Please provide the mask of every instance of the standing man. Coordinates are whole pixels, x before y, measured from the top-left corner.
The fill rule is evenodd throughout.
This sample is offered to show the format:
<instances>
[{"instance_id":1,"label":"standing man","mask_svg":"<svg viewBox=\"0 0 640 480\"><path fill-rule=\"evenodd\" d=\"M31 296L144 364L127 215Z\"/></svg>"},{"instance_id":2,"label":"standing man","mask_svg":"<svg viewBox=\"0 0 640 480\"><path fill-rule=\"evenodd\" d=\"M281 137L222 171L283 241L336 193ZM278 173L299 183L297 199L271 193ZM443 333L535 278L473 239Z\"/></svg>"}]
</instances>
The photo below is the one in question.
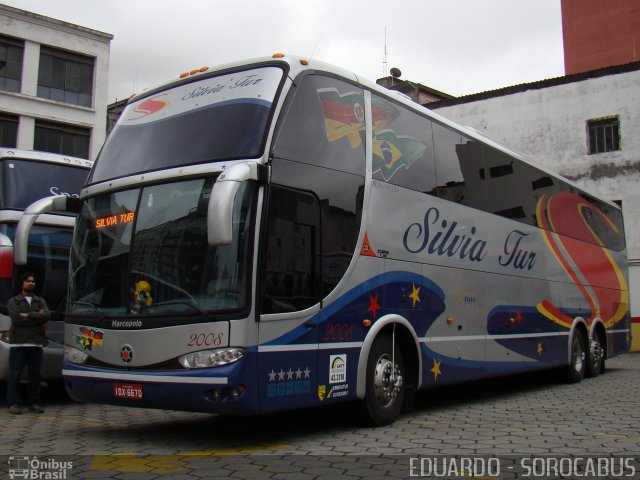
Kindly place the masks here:
<instances>
[{"instance_id":1,"label":"standing man","mask_svg":"<svg viewBox=\"0 0 640 480\"><path fill-rule=\"evenodd\" d=\"M35 288L35 277L33 273L27 272L20 277L19 282L21 292L9 300L8 309L11 320L10 334L9 375L7 386L7 402L9 406L9 413L14 414L22 413L20 406L21 374L26 364L28 371L28 392L29 412L44 413L44 409L40 405L40 385L42 373L43 348L48 343L45 334L45 324L49 321L50 312L44 299L34 294Z\"/></svg>"}]
</instances>

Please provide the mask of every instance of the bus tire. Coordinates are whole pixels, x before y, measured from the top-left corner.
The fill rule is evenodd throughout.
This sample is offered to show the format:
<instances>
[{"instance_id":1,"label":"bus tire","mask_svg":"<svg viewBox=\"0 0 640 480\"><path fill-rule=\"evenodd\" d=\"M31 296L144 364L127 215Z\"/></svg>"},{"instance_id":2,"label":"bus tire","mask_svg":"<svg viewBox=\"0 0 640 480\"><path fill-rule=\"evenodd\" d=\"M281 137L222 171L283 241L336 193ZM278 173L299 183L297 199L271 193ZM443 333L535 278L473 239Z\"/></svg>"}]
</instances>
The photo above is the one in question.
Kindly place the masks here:
<instances>
[{"instance_id":1,"label":"bus tire","mask_svg":"<svg viewBox=\"0 0 640 480\"><path fill-rule=\"evenodd\" d=\"M604 342L600 331L596 329L590 342L585 375L588 377L595 377L601 373L603 373L605 368L605 355Z\"/></svg>"},{"instance_id":2,"label":"bus tire","mask_svg":"<svg viewBox=\"0 0 640 480\"><path fill-rule=\"evenodd\" d=\"M378 426L391 424L400 415L403 406L406 389L403 377L404 371L404 358L397 342L393 351L392 338L388 335L382 335L375 340L369 353L366 370L366 386L365 403L368 423ZM392 360L392 355L395 355L395 366Z\"/></svg>"},{"instance_id":3,"label":"bus tire","mask_svg":"<svg viewBox=\"0 0 640 480\"><path fill-rule=\"evenodd\" d=\"M566 379L568 383L577 383L581 381L585 375L587 360L586 344L584 336L581 330L576 329L571 340L570 349L570 362L566 369Z\"/></svg>"}]
</instances>

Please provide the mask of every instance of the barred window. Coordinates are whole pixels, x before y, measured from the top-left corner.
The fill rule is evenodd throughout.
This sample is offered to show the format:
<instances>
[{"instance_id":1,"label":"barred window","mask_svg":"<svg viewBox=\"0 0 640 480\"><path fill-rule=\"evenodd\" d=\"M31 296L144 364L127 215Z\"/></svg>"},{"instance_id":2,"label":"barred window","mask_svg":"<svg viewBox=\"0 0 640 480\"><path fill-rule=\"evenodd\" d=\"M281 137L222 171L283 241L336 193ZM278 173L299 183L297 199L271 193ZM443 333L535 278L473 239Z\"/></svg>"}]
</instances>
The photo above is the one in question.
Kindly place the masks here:
<instances>
[{"instance_id":1,"label":"barred window","mask_svg":"<svg viewBox=\"0 0 640 480\"><path fill-rule=\"evenodd\" d=\"M615 151L621 149L620 132L620 121L619 116L612 116L603 118L587 120L588 140L588 154L594 154Z\"/></svg>"}]
</instances>

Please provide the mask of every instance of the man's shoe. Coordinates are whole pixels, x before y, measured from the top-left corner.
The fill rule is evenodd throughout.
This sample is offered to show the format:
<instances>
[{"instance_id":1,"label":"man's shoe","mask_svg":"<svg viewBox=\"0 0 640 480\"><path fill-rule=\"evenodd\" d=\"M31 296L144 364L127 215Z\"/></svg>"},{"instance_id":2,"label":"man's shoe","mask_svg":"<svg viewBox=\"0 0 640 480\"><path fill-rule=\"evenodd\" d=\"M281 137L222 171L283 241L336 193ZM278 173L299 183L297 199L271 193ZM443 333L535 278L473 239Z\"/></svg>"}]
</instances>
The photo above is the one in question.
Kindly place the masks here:
<instances>
[{"instance_id":1,"label":"man's shoe","mask_svg":"<svg viewBox=\"0 0 640 480\"><path fill-rule=\"evenodd\" d=\"M29 412L36 413L44 413L44 409L39 405L37 404L33 404L29 406Z\"/></svg>"},{"instance_id":2,"label":"man's shoe","mask_svg":"<svg viewBox=\"0 0 640 480\"><path fill-rule=\"evenodd\" d=\"M8 410L10 414L15 414L13 415L21 414L22 412L22 411L18 404L13 404L9 406Z\"/></svg>"}]
</instances>

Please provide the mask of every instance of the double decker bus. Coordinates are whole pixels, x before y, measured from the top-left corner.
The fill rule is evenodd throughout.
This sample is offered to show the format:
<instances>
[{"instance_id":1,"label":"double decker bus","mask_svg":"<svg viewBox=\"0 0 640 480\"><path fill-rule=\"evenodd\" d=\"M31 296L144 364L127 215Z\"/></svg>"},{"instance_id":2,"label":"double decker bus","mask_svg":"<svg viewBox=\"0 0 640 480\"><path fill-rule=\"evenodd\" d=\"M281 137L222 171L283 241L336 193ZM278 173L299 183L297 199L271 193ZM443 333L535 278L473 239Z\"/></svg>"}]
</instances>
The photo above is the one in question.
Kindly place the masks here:
<instances>
[{"instance_id":1,"label":"double decker bus","mask_svg":"<svg viewBox=\"0 0 640 480\"><path fill-rule=\"evenodd\" d=\"M29 254L24 268L14 264L14 242L18 223L26 208L38 200L54 195L78 199L81 190L86 181L92 162L84 159L42 152L0 148L0 381L6 381L8 374L8 363L10 344L10 320L7 306L8 300L19 291L18 278L28 270L36 274L36 290L47 302L53 316L48 325L47 335L53 341L44 349L43 364L43 379L62 379L63 337L68 277L69 253L75 221L75 214L69 213L43 214L33 226L27 239Z\"/></svg>"},{"instance_id":2,"label":"double decker bus","mask_svg":"<svg viewBox=\"0 0 640 480\"><path fill-rule=\"evenodd\" d=\"M561 367L571 382L603 372L606 359L629 350L630 330L626 253L621 211L616 205L598 199L506 147L356 75L316 61L275 54L273 58L194 70L167 84L132 98L105 144L82 191L72 247L63 372L68 393L77 400L131 406L245 415L359 400L366 417L377 426L394 421L418 389L524 371Z\"/></svg>"}]
</instances>

